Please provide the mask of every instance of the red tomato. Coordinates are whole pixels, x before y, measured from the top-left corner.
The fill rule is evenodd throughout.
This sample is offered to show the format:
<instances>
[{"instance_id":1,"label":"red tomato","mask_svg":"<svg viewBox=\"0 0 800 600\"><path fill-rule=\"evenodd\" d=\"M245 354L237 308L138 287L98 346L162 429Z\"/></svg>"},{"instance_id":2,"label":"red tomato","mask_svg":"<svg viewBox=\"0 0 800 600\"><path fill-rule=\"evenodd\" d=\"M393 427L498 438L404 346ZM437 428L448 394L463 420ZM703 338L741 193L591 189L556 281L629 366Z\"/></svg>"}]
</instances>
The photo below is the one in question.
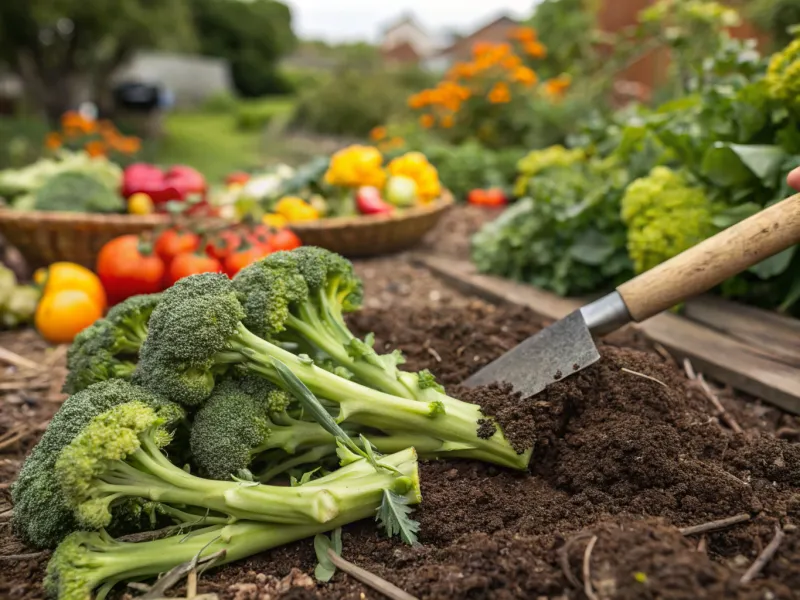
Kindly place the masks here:
<instances>
[{"instance_id":1,"label":"red tomato","mask_svg":"<svg viewBox=\"0 0 800 600\"><path fill-rule=\"evenodd\" d=\"M238 184L242 185L248 182L251 178L250 174L243 172L234 172L225 177L225 182L227 185Z\"/></svg>"},{"instance_id":2,"label":"red tomato","mask_svg":"<svg viewBox=\"0 0 800 600\"><path fill-rule=\"evenodd\" d=\"M282 229L271 236L270 241L270 246L273 251L287 250L291 250L302 246L302 243L296 234L289 229Z\"/></svg>"},{"instance_id":3,"label":"red tomato","mask_svg":"<svg viewBox=\"0 0 800 600\"><path fill-rule=\"evenodd\" d=\"M215 258L194 252L180 253L174 258L169 266L166 281L167 285L171 286L180 279L195 274L211 272L223 272L223 265Z\"/></svg>"},{"instance_id":4,"label":"red tomato","mask_svg":"<svg viewBox=\"0 0 800 600\"><path fill-rule=\"evenodd\" d=\"M253 226L249 231L246 237L252 243L258 245L271 245L271 241L273 236L272 229L264 224Z\"/></svg>"},{"instance_id":5,"label":"red tomato","mask_svg":"<svg viewBox=\"0 0 800 600\"><path fill-rule=\"evenodd\" d=\"M486 205L486 190L480 189L475 189L470 191L467 199L469 204L478 205Z\"/></svg>"},{"instance_id":6,"label":"red tomato","mask_svg":"<svg viewBox=\"0 0 800 600\"><path fill-rule=\"evenodd\" d=\"M133 295L160 292L165 271L164 262L137 235L126 235L114 239L104 245L98 256L96 271L108 295L109 304L113 305Z\"/></svg>"},{"instance_id":7,"label":"red tomato","mask_svg":"<svg viewBox=\"0 0 800 600\"><path fill-rule=\"evenodd\" d=\"M199 236L191 232L181 232L175 229L168 229L161 234L158 238L155 245L155 252L165 263L169 264L178 254L196 251L200 244L200 240Z\"/></svg>"},{"instance_id":8,"label":"red tomato","mask_svg":"<svg viewBox=\"0 0 800 600\"><path fill-rule=\"evenodd\" d=\"M270 246L262 245L257 244L253 245L245 243L241 248L227 257L224 262L225 270L229 277L233 278L239 271L252 263L274 252Z\"/></svg>"},{"instance_id":9,"label":"red tomato","mask_svg":"<svg viewBox=\"0 0 800 600\"><path fill-rule=\"evenodd\" d=\"M218 234L207 243L206 248L206 253L217 260L222 261L239 248L242 243L242 236L237 232L230 230L224 230Z\"/></svg>"},{"instance_id":10,"label":"red tomato","mask_svg":"<svg viewBox=\"0 0 800 600\"><path fill-rule=\"evenodd\" d=\"M489 206L502 206L507 203L507 199L505 194L502 189L496 188L492 188L485 191L485 204Z\"/></svg>"}]
</instances>

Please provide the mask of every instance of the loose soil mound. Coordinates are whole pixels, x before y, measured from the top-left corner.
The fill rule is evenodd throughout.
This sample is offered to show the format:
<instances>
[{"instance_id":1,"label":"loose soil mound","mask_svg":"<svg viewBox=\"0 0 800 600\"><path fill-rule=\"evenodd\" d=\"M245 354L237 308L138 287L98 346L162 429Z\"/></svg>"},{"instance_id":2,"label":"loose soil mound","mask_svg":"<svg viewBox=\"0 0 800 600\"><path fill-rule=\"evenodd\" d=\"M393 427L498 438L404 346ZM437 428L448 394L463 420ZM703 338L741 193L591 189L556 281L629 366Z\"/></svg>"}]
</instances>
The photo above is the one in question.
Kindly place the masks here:
<instances>
[{"instance_id":1,"label":"loose soil mound","mask_svg":"<svg viewBox=\"0 0 800 600\"><path fill-rule=\"evenodd\" d=\"M384 538L369 521L345 528L344 556L423 599L485 599L584 598L587 586L598 599L800 598L800 534L794 526L800 519L800 446L753 430L736 436L712 417L713 409L677 369L655 353L605 345L600 363L553 385L534 399L519 399L501 384L477 390L459 390L456 383L536 330L541 324L526 311L477 305L443 310L367 310L351 318L354 330L376 332L376 347L397 346L405 351L410 369L431 368L454 395L479 403L496 416L515 444L536 443L530 473L518 473L470 461L435 461L422 465L423 503L415 514L421 525L421 546L414 549ZM316 586L304 576L316 563L311 542L305 540L204 576L200 588L239 600L278 598L298 600L378 598L373 592L339 573L330 584ZM752 584L741 586L738 579L772 537L777 523L788 532L776 555ZM751 514L752 521L707 535L699 546L700 536L683 537L677 528L740 514ZM19 562L1 577L11 576L24 593L13 594L14 583L2 586L11 596L35 598L37 589L24 584L42 573Z\"/></svg>"}]
</instances>

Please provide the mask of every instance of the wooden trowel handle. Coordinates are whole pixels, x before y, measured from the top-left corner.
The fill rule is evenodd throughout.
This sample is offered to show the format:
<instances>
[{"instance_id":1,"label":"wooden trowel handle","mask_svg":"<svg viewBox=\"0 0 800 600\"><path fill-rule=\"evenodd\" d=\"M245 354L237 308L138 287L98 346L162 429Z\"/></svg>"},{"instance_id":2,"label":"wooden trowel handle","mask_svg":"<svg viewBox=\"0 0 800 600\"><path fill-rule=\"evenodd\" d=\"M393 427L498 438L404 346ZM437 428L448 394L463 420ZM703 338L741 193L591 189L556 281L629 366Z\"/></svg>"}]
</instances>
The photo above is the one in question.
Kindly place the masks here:
<instances>
[{"instance_id":1,"label":"wooden trowel handle","mask_svg":"<svg viewBox=\"0 0 800 600\"><path fill-rule=\"evenodd\" d=\"M634 320L640 322L689 298L708 290L730 277L800 242L800 193L778 203L736 224L648 271L623 284L617 288Z\"/></svg>"}]
</instances>

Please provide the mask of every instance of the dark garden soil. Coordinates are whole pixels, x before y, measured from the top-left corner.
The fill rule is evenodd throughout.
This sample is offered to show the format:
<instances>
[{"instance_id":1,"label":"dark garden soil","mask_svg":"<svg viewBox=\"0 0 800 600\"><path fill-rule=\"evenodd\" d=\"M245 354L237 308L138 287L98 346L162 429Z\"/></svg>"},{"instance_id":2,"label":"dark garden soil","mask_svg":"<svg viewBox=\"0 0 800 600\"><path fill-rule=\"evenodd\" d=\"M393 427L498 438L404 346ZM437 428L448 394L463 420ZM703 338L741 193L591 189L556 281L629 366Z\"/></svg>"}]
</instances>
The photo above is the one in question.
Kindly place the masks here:
<instances>
[{"instance_id":1,"label":"dark garden soil","mask_svg":"<svg viewBox=\"0 0 800 600\"><path fill-rule=\"evenodd\" d=\"M357 267L367 280L367 297L379 299L350 319L356 332L375 331L377 347L400 347L407 355L409 369L431 368L452 394L480 404L500 421L513 444L536 444L528 474L468 461L427 462L421 468L423 502L414 515L421 523L420 547L412 548L384 538L371 521L345 527L343 556L422 599L739 599L800 599L800 445L796 436L800 421L745 397L719 389L720 400L745 431L738 435L719 421L709 400L672 360L652 350L632 332L618 334L604 344L601 362L554 385L530 401L517 398L500 384L479 390L459 390L457 385L465 377L541 327L543 323L523 309L490 306L469 300L399 257L362 263ZM316 561L312 545L307 539L202 576L198 592L217 592L223 599L248 600L376 599L382 597L339 572L329 585L316 584L310 576ZM57 387L46 386L62 376L63 354L44 347L31 332L0 336L0 344L39 362L51 357L55 366L36 388L15 391L0 387L0 436L24 425L32 429L20 441L0 448L0 481L7 487L43 425L58 405ZM40 581L46 556L0 563L0 598L41 598ZM779 525L785 533L782 543L751 584L741 585L738 580L772 539ZM682 535L680 528L746 513L749 521L703 535ZM0 554L27 552L2 524ZM0 383L15 380L0 372Z\"/></svg>"}]
</instances>

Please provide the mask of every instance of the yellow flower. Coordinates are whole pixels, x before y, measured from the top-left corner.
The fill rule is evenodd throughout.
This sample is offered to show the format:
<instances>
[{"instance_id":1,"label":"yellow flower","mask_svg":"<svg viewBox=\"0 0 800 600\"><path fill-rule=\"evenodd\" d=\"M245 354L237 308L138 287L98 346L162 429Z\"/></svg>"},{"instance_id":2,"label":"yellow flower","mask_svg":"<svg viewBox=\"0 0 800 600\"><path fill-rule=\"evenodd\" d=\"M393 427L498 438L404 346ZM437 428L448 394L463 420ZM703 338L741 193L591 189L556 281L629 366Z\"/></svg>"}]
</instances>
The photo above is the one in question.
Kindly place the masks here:
<instances>
[{"instance_id":1,"label":"yellow flower","mask_svg":"<svg viewBox=\"0 0 800 600\"><path fill-rule=\"evenodd\" d=\"M336 152L331 158L330 164L325 175L325 182L331 185L350 187L371 186L382 187L386 178L386 174L382 167L383 157L379 150L375 147L359 145L352 145Z\"/></svg>"},{"instance_id":2,"label":"yellow flower","mask_svg":"<svg viewBox=\"0 0 800 600\"><path fill-rule=\"evenodd\" d=\"M435 119L433 115L429 114L425 114L420 116L419 120L421 127L428 129L432 128L435 124Z\"/></svg>"},{"instance_id":3,"label":"yellow flower","mask_svg":"<svg viewBox=\"0 0 800 600\"><path fill-rule=\"evenodd\" d=\"M404 176L413 180L417 183L419 199L423 203L429 203L440 196L442 190L437 171L435 167L429 163L425 155L419 152L409 152L391 161L388 166L389 173L393 176Z\"/></svg>"},{"instance_id":4,"label":"yellow flower","mask_svg":"<svg viewBox=\"0 0 800 600\"><path fill-rule=\"evenodd\" d=\"M379 126L373 128L370 132L370 139L374 141L378 141L382 140L387 137L387 128L383 126Z\"/></svg>"},{"instance_id":5,"label":"yellow flower","mask_svg":"<svg viewBox=\"0 0 800 600\"><path fill-rule=\"evenodd\" d=\"M497 104L508 103L511 98L509 87L505 82L497 82L488 95L488 100L493 104Z\"/></svg>"}]
</instances>

